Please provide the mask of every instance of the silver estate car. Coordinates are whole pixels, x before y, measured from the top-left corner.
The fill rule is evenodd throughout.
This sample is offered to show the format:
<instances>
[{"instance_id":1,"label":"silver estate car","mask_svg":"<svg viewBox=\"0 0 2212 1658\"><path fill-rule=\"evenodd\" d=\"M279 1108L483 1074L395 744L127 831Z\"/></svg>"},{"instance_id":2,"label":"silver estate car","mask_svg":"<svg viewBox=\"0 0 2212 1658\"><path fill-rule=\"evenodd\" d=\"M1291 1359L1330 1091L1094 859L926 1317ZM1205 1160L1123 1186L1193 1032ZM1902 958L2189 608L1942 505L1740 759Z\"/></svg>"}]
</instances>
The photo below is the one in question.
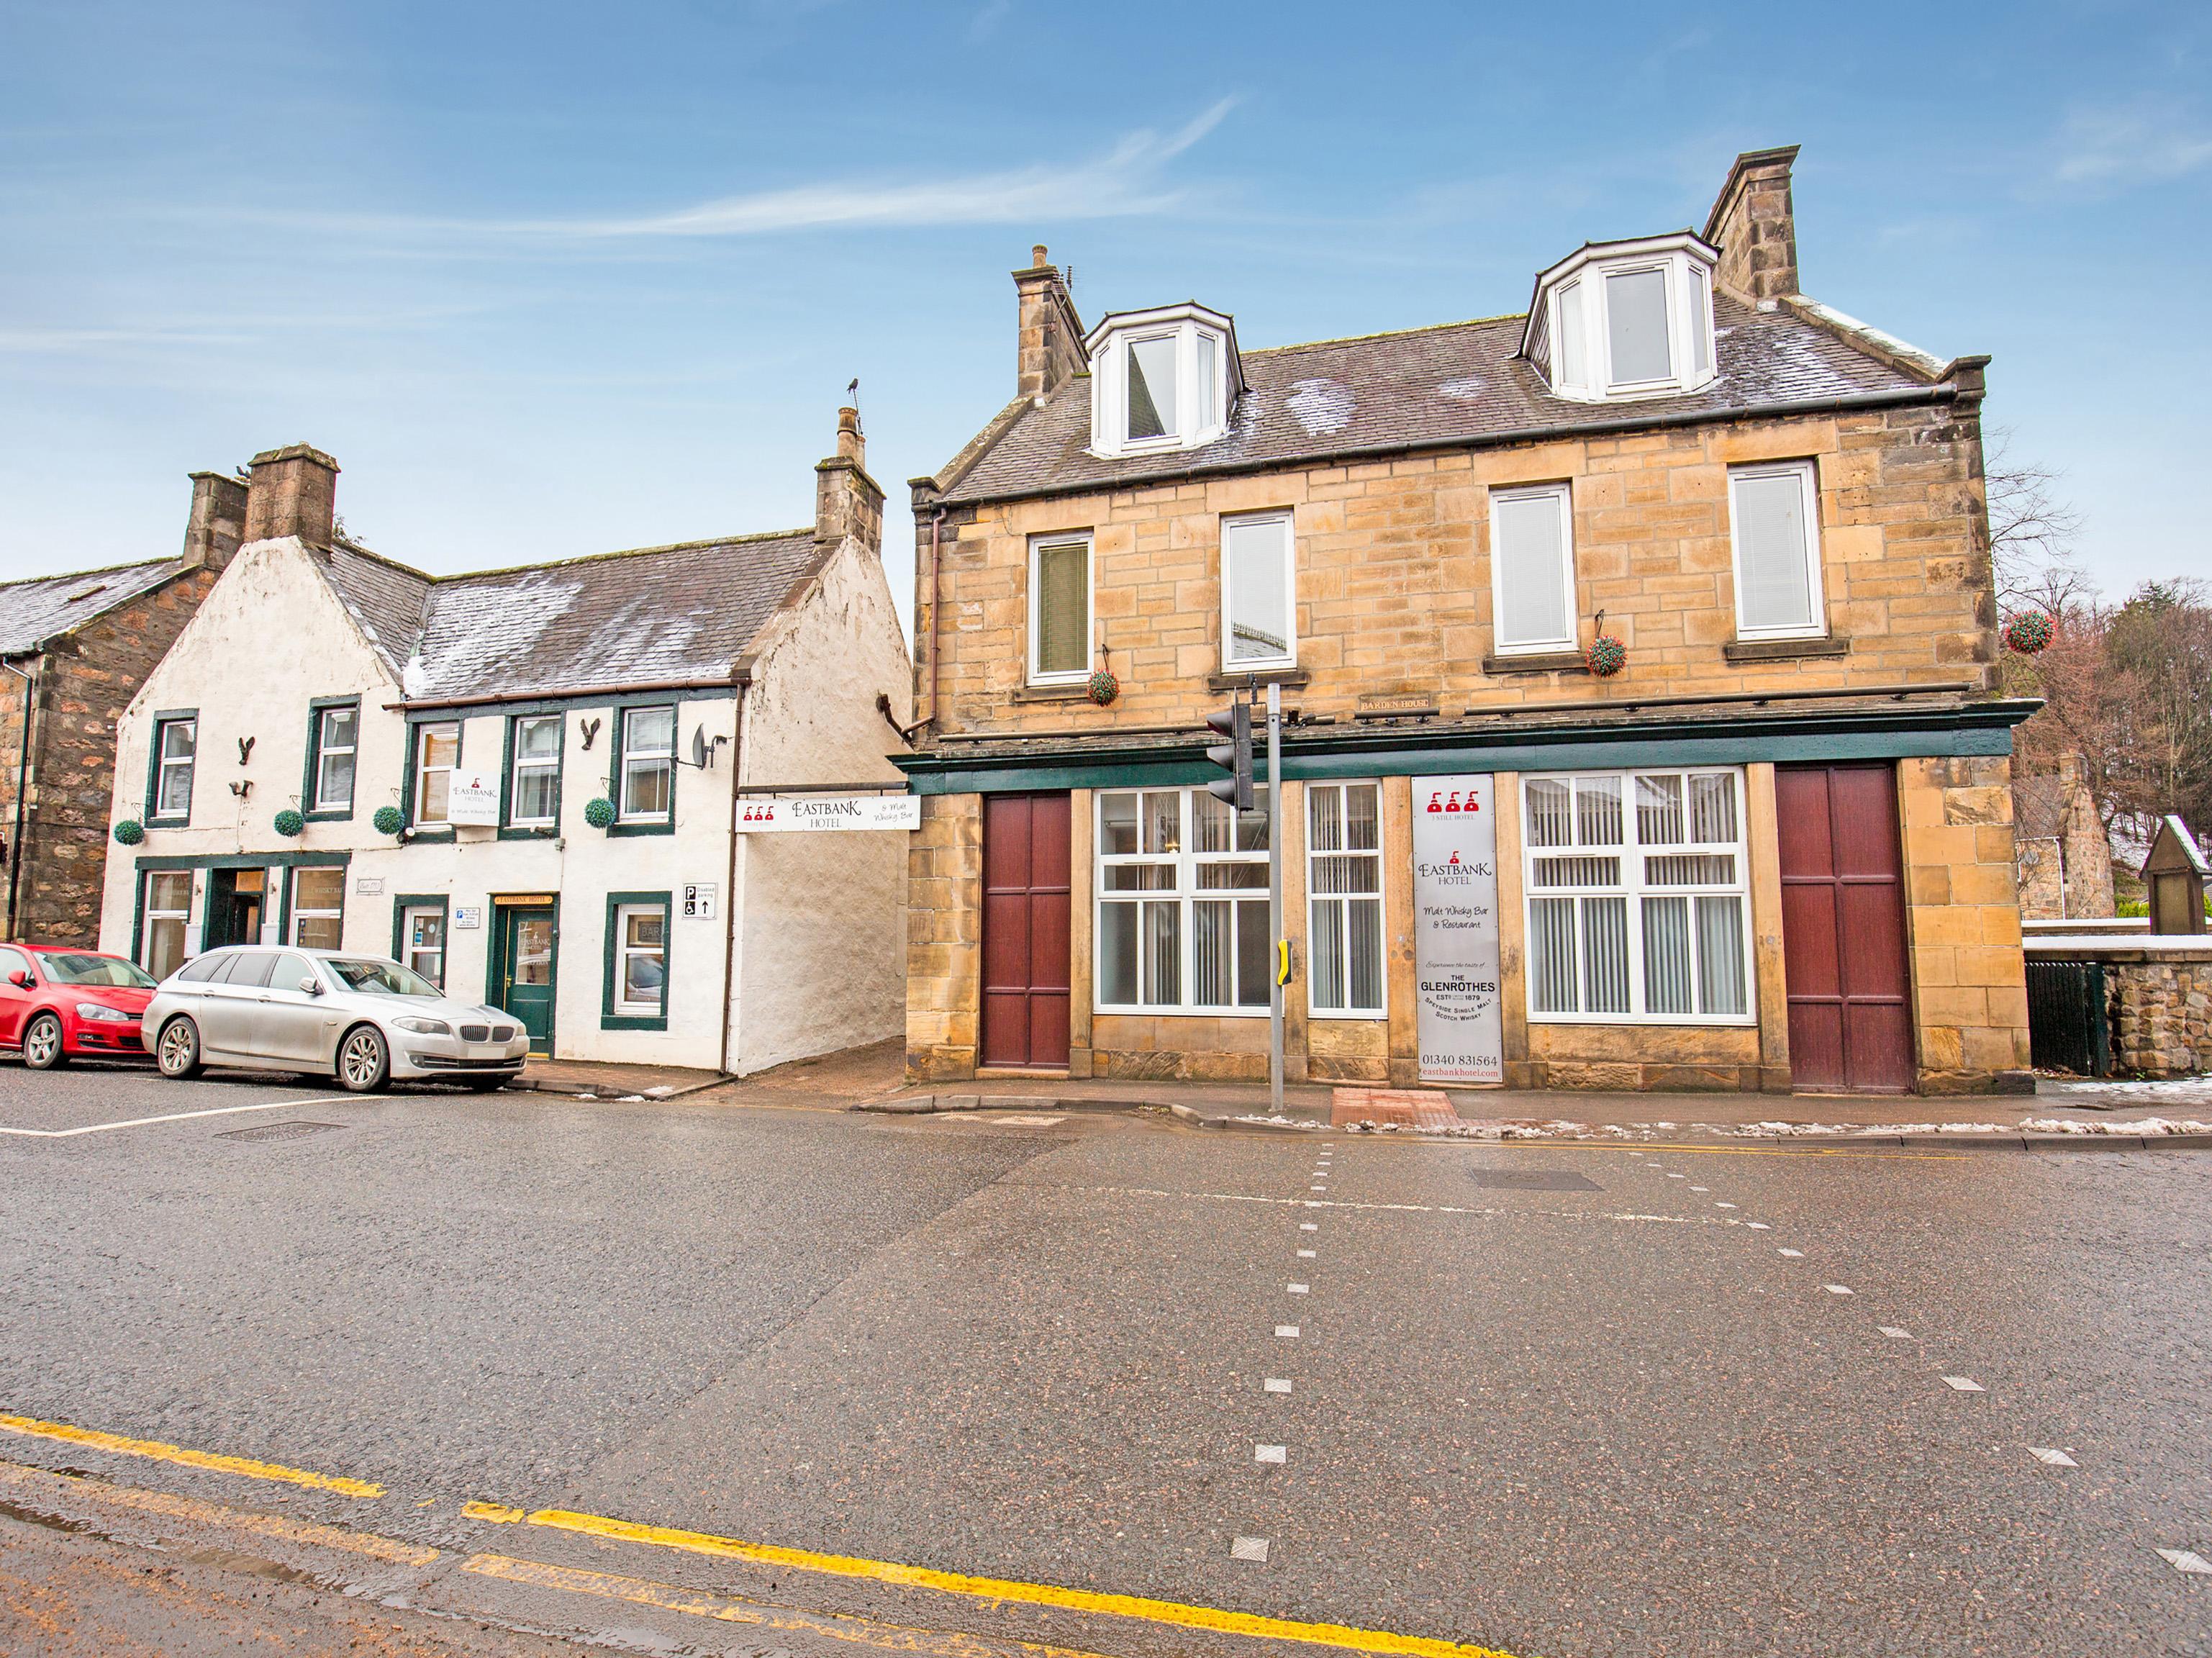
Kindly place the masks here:
<instances>
[{"instance_id":1,"label":"silver estate car","mask_svg":"<svg viewBox=\"0 0 2212 1658\"><path fill-rule=\"evenodd\" d=\"M161 983L141 1019L141 1040L165 1076L188 1079L209 1065L329 1073L350 1092L377 1092L395 1078L453 1080L482 1090L495 1088L518 1074L527 1054L528 1039L518 1019L504 1011L448 999L438 987L397 961L360 954L264 945L244 945L214 950L196 957Z\"/></svg>"}]
</instances>

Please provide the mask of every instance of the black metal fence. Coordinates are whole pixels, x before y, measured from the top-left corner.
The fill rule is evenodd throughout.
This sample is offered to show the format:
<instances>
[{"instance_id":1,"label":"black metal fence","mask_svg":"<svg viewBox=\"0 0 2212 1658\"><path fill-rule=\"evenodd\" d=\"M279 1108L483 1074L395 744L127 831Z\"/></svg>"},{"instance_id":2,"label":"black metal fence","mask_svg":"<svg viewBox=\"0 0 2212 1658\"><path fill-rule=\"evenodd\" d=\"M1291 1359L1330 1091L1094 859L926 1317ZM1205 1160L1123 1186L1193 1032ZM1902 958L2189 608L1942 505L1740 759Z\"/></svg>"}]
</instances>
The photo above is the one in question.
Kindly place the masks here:
<instances>
[{"instance_id":1,"label":"black metal fence","mask_svg":"<svg viewBox=\"0 0 2212 1658\"><path fill-rule=\"evenodd\" d=\"M2033 1064L2039 1069L2063 1070L2083 1076L2109 1077L2112 1067L2106 968L2100 961L2029 960L2027 963L2027 982Z\"/></svg>"}]
</instances>

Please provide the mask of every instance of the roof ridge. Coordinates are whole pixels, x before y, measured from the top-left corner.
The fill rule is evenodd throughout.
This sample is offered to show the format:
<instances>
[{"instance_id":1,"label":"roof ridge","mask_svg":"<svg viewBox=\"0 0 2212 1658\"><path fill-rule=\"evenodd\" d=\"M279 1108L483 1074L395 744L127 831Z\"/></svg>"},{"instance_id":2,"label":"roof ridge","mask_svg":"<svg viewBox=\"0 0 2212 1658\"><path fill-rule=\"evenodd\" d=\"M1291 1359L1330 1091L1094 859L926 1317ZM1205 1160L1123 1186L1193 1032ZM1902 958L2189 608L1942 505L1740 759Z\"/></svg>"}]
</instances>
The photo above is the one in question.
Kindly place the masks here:
<instances>
[{"instance_id":1,"label":"roof ridge","mask_svg":"<svg viewBox=\"0 0 2212 1658\"><path fill-rule=\"evenodd\" d=\"M695 540L622 550L427 577L434 587L486 578L665 553L801 537L812 538L815 527L809 525L793 529L753 532L742 535L711 537Z\"/></svg>"},{"instance_id":2,"label":"roof ridge","mask_svg":"<svg viewBox=\"0 0 2212 1658\"><path fill-rule=\"evenodd\" d=\"M166 558L131 561L82 570L58 572L42 575L28 575L0 581L0 590L42 583L63 583L131 570L148 569L159 565L183 566L180 555Z\"/></svg>"},{"instance_id":3,"label":"roof ridge","mask_svg":"<svg viewBox=\"0 0 2212 1658\"><path fill-rule=\"evenodd\" d=\"M1248 357L1422 334L1525 320L1527 313L1507 313L1347 336L1255 348L1242 354Z\"/></svg>"},{"instance_id":4,"label":"roof ridge","mask_svg":"<svg viewBox=\"0 0 2212 1658\"><path fill-rule=\"evenodd\" d=\"M375 562L394 570L427 582L434 582L439 579L429 574L346 537L334 536L331 544L333 550L340 550Z\"/></svg>"}]
</instances>

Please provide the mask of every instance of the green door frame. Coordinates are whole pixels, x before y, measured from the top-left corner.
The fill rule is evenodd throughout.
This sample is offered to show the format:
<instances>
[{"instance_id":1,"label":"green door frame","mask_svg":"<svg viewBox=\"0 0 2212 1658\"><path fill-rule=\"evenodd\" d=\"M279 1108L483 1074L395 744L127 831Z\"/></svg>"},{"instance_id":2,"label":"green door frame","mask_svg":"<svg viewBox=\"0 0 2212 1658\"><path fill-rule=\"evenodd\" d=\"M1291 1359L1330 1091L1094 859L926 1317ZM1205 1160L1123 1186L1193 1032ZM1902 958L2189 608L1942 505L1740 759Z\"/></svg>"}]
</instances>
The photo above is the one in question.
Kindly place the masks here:
<instances>
[{"instance_id":1,"label":"green door frame","mask_svg":"<svg viewBox=\"0 0 2212 1658\"><path fill-rule=\"evenodd\" d=\"M548 903L502 904L495 895L489 902L493 934L487 954L487 1005L505 1009L502 996L510 936L510 918L514 915L544 913L551 916L553 948L547 985L545 1055L551 1055L557 1022L557 987L560 940L559 895L554 894ZM531 1052L539 1051L533 1042Z\"/></svg>"}]
</instances>

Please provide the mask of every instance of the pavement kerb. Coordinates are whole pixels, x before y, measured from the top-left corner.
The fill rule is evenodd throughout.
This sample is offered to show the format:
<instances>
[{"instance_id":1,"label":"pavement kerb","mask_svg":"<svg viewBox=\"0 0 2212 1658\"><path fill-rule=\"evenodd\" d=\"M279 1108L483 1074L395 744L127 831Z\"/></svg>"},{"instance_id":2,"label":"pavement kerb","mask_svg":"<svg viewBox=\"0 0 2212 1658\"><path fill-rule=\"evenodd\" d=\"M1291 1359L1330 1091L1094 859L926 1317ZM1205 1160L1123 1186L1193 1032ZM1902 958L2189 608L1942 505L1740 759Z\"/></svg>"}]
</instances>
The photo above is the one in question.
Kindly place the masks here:
<instances>
[{"instance_id":1,"label":"pavement kerb","mask_svg":"<svg viewBox=\"0 0 2212 1658\"><path fill-rule=\"evenodd\" d=\"M857 1102L851 1110L890 1114L927 1114L983 1110L1060 1114L1164 1109L1176 1121L1194 1129L1275 1134L1307 1134L1327 1130L1351 1133L1367 1133L1358 1126L1318 1121L1286 1123L1242 1120L1237 1115L1209 1113L1182 1102L1091 1096L1066 1097L1024 1095L933 1094ZM1886 1149L2033 1151L2212 1151L2212 1134L2133 1135L2113 1133L1887 1134L1869 1133L1821 1135L1751 1134L1714 1135L1712 1145L1796 1147L1866 1146ZM1401 1130L1389 1138L1431 1144L1539 1145L1553 1143L1637 1145L1650 1138L1639 1135L1517 1136L1493 1140L1459 1135L1435 1135Z\"/></svg>"},{"instance_id":2,"label":"pavement kerb","mask_svg":"<svg viewBox=\"0 0 2212 1658\"><path fill-rule=\"evenodd\" d=\"M518 1078L505 1083L500 1091L542 1092L580 1099L581 1088L591 1088L598 1099L603 1101L627 1096L613 1096L605 1091L615 1084L556 1084ZM680 1098L739 1080L733 1076L716 1075L705 1080L674 1088L670 1092L643 1096L655 1102Z\"/></svg>"}]
</instances>

